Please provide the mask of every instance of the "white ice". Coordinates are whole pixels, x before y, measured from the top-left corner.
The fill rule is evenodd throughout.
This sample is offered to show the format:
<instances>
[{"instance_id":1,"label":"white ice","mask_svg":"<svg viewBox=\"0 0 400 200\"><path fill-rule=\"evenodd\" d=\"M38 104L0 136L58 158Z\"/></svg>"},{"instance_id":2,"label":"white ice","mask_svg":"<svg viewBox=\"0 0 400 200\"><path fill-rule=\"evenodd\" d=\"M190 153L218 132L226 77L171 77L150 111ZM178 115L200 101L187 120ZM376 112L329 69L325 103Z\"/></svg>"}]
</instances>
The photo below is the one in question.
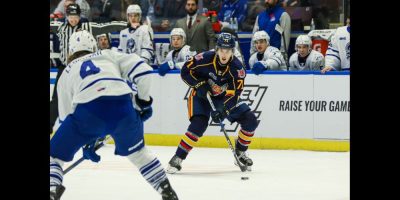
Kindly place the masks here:
<instances>
[{"instance_id":1,"label":"white ice","mask_svg":"<svg viewBox=\"0 0 400 200\"><path fill-rule=\"evenodd\" d=\"M193 148L186 160L184 159L182 171L172 175L168 175L170 181L180 200L350 200L350 152L321 152L290 150L249 150L249 156L255 161L251 172L241 172L239 168L233 164L234 159L231 150L222 148ZM161 196L144 180L138 170L126 158L114 155L114 145L107 145L98 151L101 156L101 160L98 164L87 160L64 176L64 183L66 190L61 199L66 200L161 200ZM151 151L157 155L165 168L170 158L174 155L176 147L147 146ZM81 157L81 150L75 156L74 161ZM249 180L241 180L241 176L248 176ZM64 165L64 169L68 166L71 162Z\"/></svg>"}]
</instances>

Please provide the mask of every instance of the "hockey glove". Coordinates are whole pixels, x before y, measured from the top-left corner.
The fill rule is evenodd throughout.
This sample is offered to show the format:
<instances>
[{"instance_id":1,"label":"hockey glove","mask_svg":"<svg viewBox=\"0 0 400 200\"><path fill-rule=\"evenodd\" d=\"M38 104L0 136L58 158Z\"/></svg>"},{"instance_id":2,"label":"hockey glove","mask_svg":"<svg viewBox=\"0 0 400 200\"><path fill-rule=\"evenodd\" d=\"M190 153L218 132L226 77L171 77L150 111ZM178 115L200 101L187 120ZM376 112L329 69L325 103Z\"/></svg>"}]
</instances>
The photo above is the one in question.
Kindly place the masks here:
<instances>
[{"instance_id":1,"label":"hockey glove","mask_svg":"<svg viewBox=\"0 0 400 200\"><path fill-rule=\"evenodd\" d=\"M166 62L160 65L158 71L159 75L164 76L165 76L165 75L169 70L173 69L175 65L173 61L170 61Z\"/></svg>"},{"instance_id":2,"label":"hockey glove","mask_svg":"<svg viewBox=\"0 0 400 200\"><path fill-rule=\"evenodd\" d=\"M250 70L255 74L258 75L262 73L265 69L265 66L260 62L256 62L253 66L254 67Z\"/></svg>"},{"instance_id":3,"label":"hockey glove","mask_svg":"<svg viewBox=\"0 0 400 200\"><path fill-rule=\"evenodd\" d=\"M216 110L211 112L211 117L213 121L213 122L218 123L222 122L227 116L228 115L224 108L222 107L218 108L216 108Z\"/></svg>"},{"instance_id":4,"label":"hockey glove","mask_svg":"<svg viewBox=\"0 0 400 200\"><path fill-rule=\"evenodd\" d=\"M203 81L199 83L194 87L196 90L196 95L201 98L206 99L207 97L207 92L211 92L211 88L209 84L205 81Z\"/></svg>"},{"instance_id":5,"label":"hockey glove","mask_svg":"<svg viewBox=\"0 0 400 200\"><path fill-rule=\"evenodd\" d=\"M136 93L135 98L136 104L138 105L141 110L140 113L141 120L144 122L150 118L152 116L153 110L151 106L153 100L151 96L149 101L147 101L139 99L138 95Z\"/></svg>"},{"instance_id":6,"label":"hockey glove","mask_svg":"<svg viewBox=\"0 0 400 200\"><path fill-rule=\"evenodd\" d=\"M100 139L95 139L97 140L94 140L83 147L83 157L86 159L88 159L94 162L99 162L101 158L98 154L96 154L95 150L96 144L100 143L101 142Z\"/></svg>"}]
</instances>

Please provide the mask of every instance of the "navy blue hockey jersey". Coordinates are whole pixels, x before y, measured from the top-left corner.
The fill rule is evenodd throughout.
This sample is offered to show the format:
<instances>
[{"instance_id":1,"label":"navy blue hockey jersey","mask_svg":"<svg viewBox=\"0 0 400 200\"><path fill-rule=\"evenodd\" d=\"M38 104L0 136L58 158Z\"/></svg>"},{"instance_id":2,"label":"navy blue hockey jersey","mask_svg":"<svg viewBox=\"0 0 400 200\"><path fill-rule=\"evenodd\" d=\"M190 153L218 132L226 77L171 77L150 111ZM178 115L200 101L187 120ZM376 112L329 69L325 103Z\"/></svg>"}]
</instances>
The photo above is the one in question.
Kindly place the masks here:
<instances>
[{"instance_id":1,"label":"navy blue hockey jersey","mask_svg":"<svg viewBox=\"0 0 400 200\"><path fill-rule=\"evenodd\" d=\"M212 90L213 96L223 96L223 99L225 107L229 112L233 109L238 102L242 91L244 86L244 81L246 74L245 69L240 61L234 56L232 61L225 67L219 66L217 59L217 55L215 51L207 51L190 58L183 66L181 70L181 77L186 84L193 88L202 81L206 81L210 86Z\"/></svg>"}]
</instances>

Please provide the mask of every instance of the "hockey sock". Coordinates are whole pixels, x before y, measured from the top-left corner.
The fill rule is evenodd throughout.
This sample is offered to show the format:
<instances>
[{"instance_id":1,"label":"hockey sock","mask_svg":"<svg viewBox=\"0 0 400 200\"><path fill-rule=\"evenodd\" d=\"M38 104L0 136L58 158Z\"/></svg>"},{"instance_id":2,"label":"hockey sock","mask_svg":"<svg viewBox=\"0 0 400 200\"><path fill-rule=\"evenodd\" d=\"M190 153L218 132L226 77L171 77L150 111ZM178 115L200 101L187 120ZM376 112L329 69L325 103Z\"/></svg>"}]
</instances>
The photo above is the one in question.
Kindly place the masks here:
<instances>
[{"instance_id":1,"label":"hockey sock","mask_svg":"<svg viewBox=\"0 0 400 200\"><path fill-rule=\"evenodd\" d=\"M195 145L197 144L199 137L189 131L188 130L182 138L177 149L176 154L179 158L184 159L186 158L188 154Z\"/></svg>"},{"instance_id":2,"label":"hockey sock","mask_svg":"<svg viewBox=\"0 0 400 200\"><path fill-rule=\"evenodd\" d=\"M55 190L58 185L62 185L63 177L63 173L62 166L64 162L58 159L51 157L50 158L50 191L55 191Z\"/></svg>"},{"instance_id":3,"label":"hockey sock","mask_svg":"<svg viewBox=\"0 0 400 200\"><path fill-rule=\"evenodd\" d=\"M251 142L251 140L254 134L254 130L253 132L249 132L242 129L240 129L238 136L238 140L236 142L236 149L240 150L241 151L246 151Z\"/></svg>"},{"instance_id":4,"label":"hockey sock","mask_svg":"<svg viewBox=\"0 0 400 200\"><path fill-rule=\"evenodd\" d=\"M160 187L160 183L164 181L167 177L163 167L162 166L160 162L154 154L149 151L146 147L143 147L142 149L127 156L130 161L137 167L142 175L151 186L157 191L161 194L162 190Z\"/></svg>"}]
</instances>

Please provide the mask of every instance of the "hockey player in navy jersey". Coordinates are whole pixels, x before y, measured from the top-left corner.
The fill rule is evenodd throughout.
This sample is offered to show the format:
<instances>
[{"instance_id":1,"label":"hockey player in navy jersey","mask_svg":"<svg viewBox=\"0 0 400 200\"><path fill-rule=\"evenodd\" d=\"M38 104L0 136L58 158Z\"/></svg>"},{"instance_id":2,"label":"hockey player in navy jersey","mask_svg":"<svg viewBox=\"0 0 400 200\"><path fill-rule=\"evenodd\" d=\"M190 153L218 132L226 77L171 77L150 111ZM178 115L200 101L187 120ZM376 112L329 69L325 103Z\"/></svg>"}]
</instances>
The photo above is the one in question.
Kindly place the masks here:
<instances>
[{"instance_id":1,"label":"hockey player in navy jersey","mask_svg":"<svg viewBox=\"0 0 400 200\"><path fill-rule=\"evenodd\" d=\"M226 118L232 123L237 121L241 126L236 143L235 151L239 158L239 161L250 170L253 162L245 153L247 150L258 124L256 117L247 104L240 101L240 96L244 86L244 81L246 74L243 64L234 56L235 42L233 36L228 33L221 33L218 38L217 42L216 51L208 51L198 54L187 61L183 66L181 70L181 77L186 84L192 89L188 101L188 112L190 124L185 134L179 144L175 154L169 162L168 173L175 173L182 168L181 163L203 135L207 128L210 115L213 121L218 123ZM207 93L211 94L213 102L217 110L213 112L207 99Z\"/></svg>"},{"instance_id":2,"label":"hockey player in navy jersey","mask_svg":"<svg viewBox=\"0 0 400 200\"><path fill-rule=\"evenodd\" d=\"M50 142L50 200L59 200L65 188L62 184L63 178L63 172L62 167L64 163L72 161L75 154L81 147L110 133L115 142L115 154L127 157L139 170L148 183L162 196L163 200L177 200L178 198L171 186L162 165L155 155L148 150L144 143L143 122L152 116L152 99L149 94L151 83L151 76L152 68L136 55L131 55L109 50L109 49L98 51L96 41L90 33L84 30L72 34L69 43L69 50L68 65L60 78L58 86L59 108L59 116L62 123ZM87 157L97 162L101 159L94 151L85 151L94 154ZM128 84L128 81L137 84L137 95ZM131 101L135 98L135 104Z\"/></svg>"}]
</instances>

